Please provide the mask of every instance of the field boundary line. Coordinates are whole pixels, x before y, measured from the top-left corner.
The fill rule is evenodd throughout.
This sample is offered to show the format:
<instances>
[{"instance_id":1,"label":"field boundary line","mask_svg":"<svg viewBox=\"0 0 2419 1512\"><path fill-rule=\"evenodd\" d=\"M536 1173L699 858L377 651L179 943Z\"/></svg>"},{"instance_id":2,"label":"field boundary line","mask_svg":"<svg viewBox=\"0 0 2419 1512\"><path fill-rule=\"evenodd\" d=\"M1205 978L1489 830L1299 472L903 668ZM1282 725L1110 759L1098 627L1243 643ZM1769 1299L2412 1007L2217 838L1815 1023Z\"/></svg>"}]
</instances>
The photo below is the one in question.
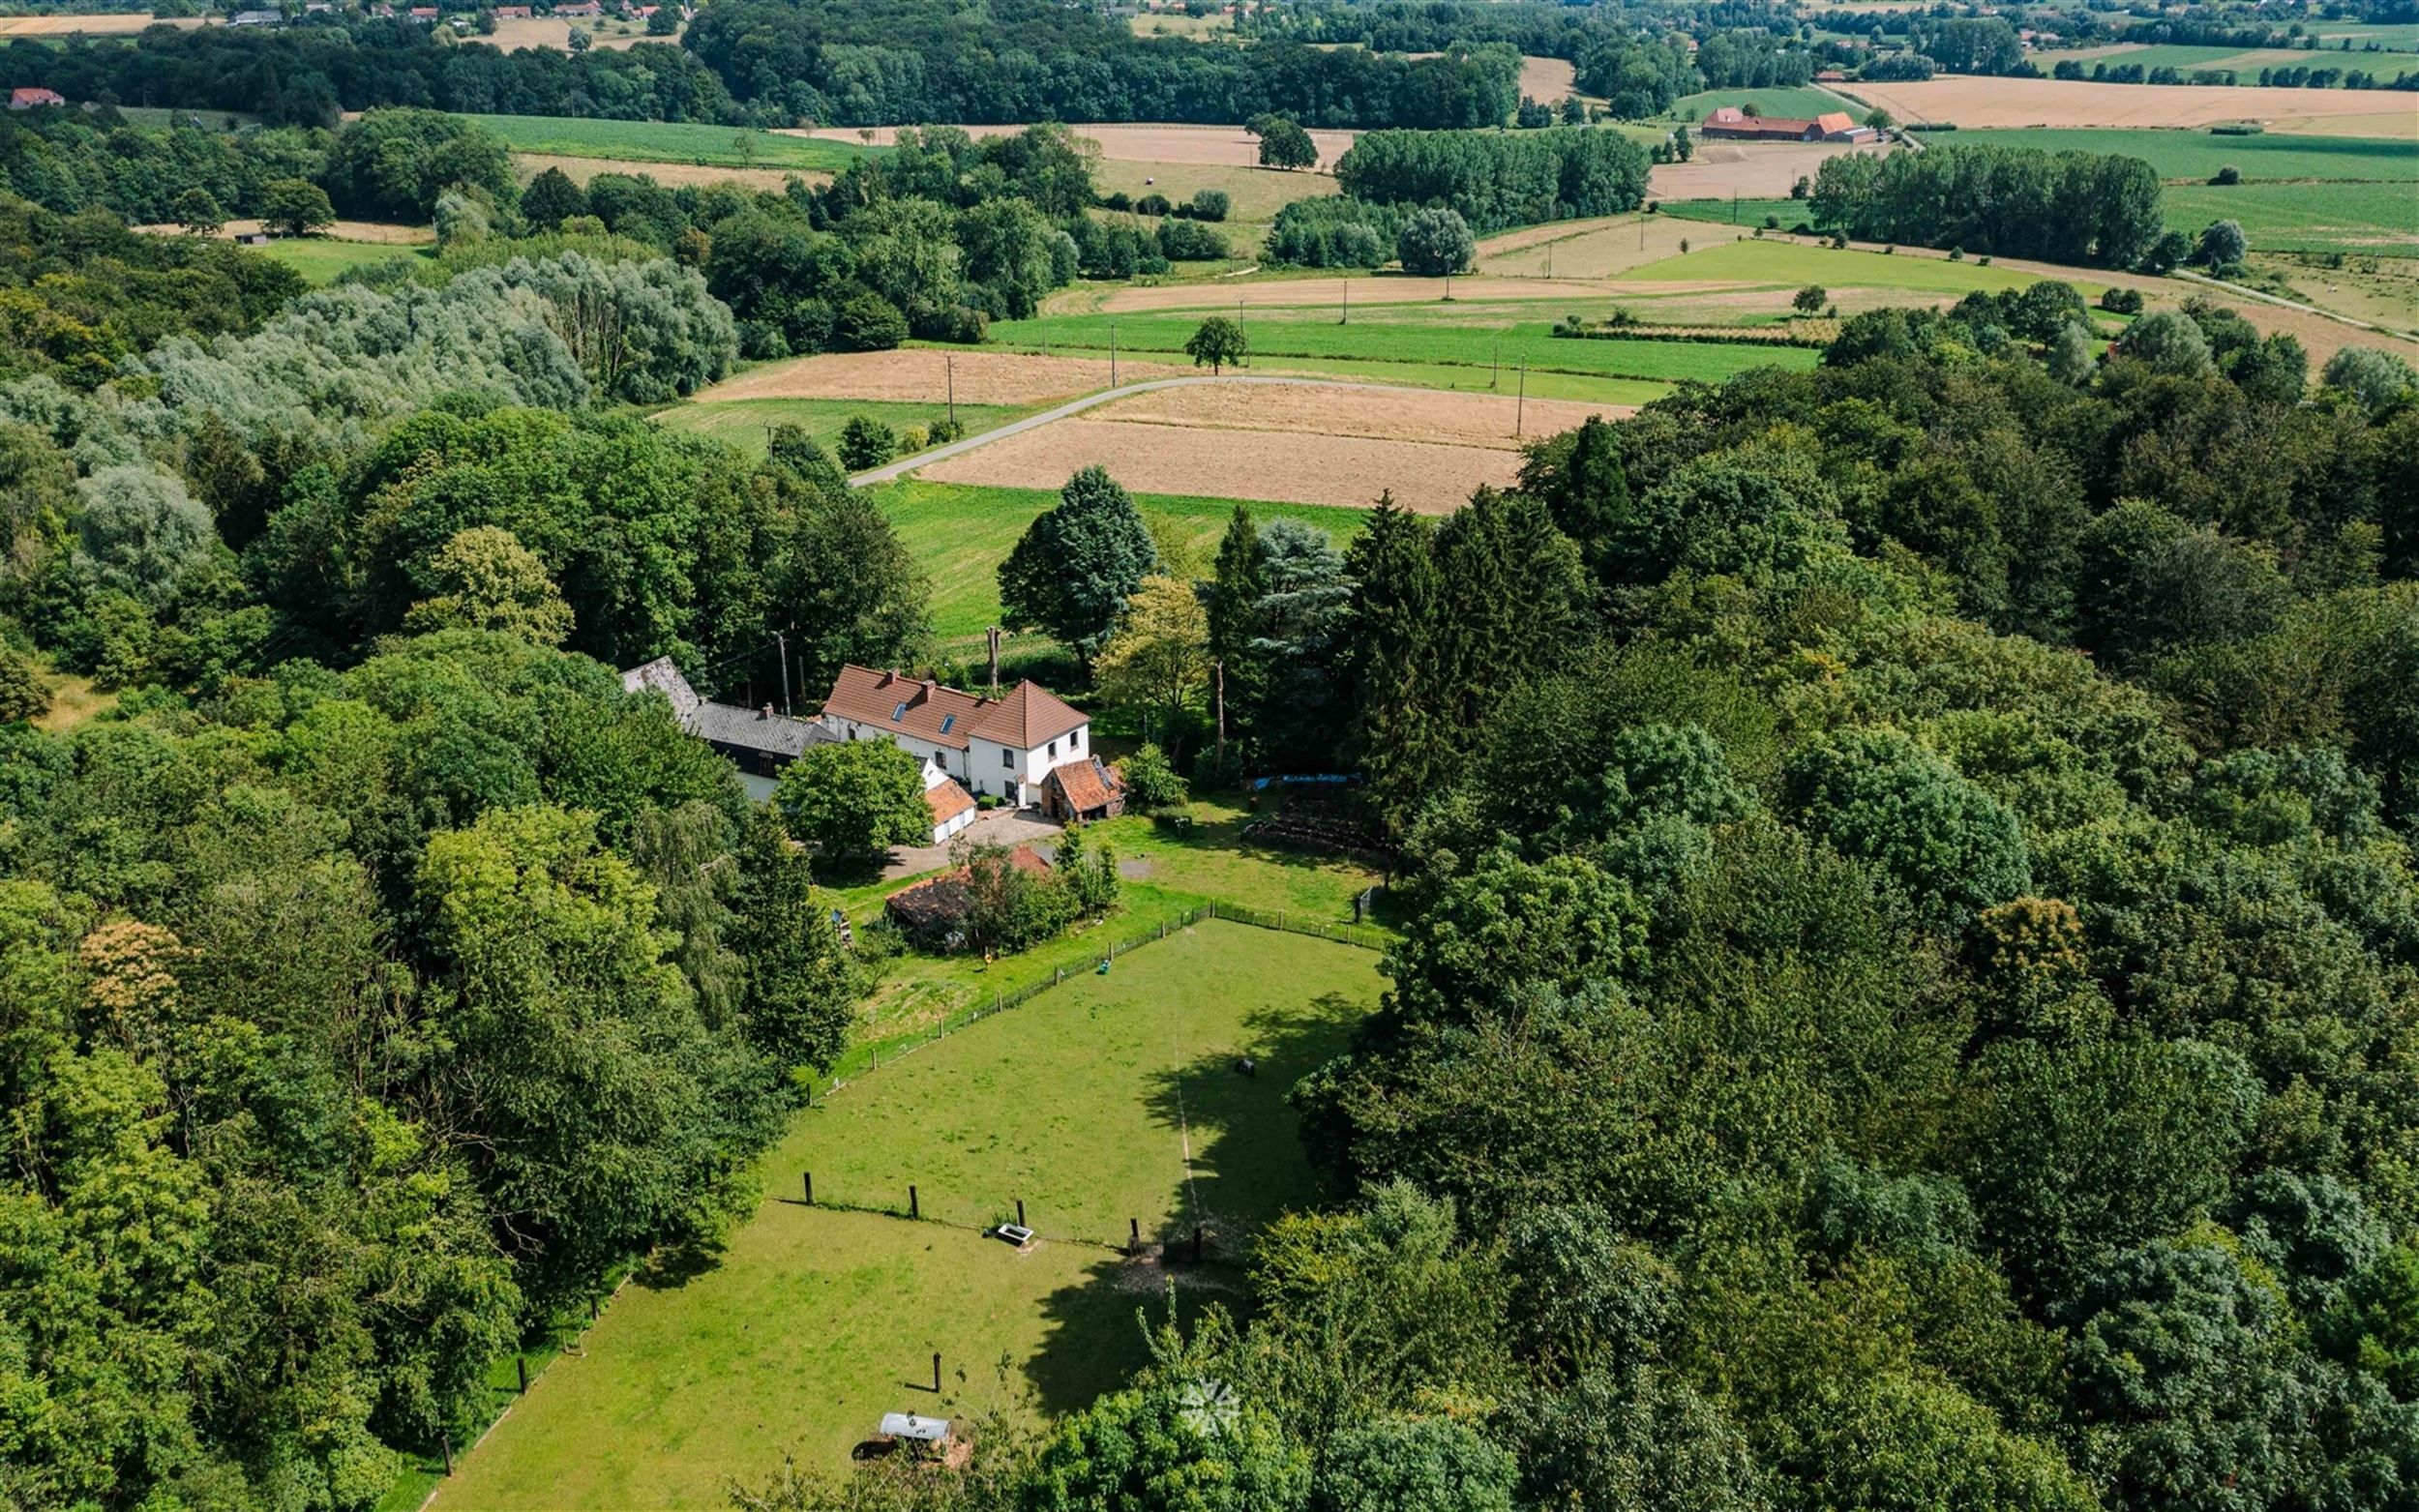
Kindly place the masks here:
<instances>
[{"instance_id":1,"label":"field boundary line","mask_svg":"<svg viewBox=\"0 0 2419 1512\"><path fill-rule=\"evenodd\" d=\"M2410 333L2374 324L2305 303L2290 300L2243 285L2178 267L2171 275L2258 302L2314 315L2362 330L2401 340L2412 340Z\"/></svg>"},{"instance_id":2,"label":"field boundary line","mask_svg":"<svg viewBox=\"0 0 2419 1512\"><path fill-rule=\"evenodd\" d=\"M1428 395L1444 391L1408 385L1299 376L1220 375L1189 375L1147 380L1094 392L972 436L848 477L849 487L861 488L895 481L910 472L952 459L995 442L1129 396L1187 386L1234 384L1344 388Z\"/></svg>"}]
</instances>

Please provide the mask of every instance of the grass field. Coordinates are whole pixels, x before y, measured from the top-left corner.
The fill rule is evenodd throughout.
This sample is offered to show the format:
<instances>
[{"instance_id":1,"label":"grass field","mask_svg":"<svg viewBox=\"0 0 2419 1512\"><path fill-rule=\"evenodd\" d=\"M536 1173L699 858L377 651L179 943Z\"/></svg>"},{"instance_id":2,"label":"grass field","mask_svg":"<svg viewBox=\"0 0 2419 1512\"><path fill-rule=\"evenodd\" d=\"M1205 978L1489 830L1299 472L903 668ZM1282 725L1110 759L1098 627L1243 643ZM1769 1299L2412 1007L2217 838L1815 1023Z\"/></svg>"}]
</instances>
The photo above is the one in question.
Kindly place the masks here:
<instances>
[{"instance_id":1,"label":"grass field","mask_svg":"<svg viewBox=\"0 0 2419 1512\"><path fill-rule=\"evenodd\" d=\"M900 432L911 428L927 430L949 414L945 403L814 399L762 399L673 405L655 414L656 422L666 427L728 442L752 458L762 458L767 450L769 426L784 424L803 426L828 450L850 418L860 415L880 421ZM958 404L956 417L971 434L1010 422L1030 410L1004 406Z\"/></svg>"},{"instance_id":2,"label":"grass field","mask_svg":"<svg viewBox=\"0 0 2419 1512\"><path fill-rule=\"evenodd\" d=\"M2349 36L2352 40L2353 53L2357 54L2371 42L2375 42L2383 51L2419 52L2419 22L2376 23L2321 21L2310 24L2308 30L2330 40Z\"/></svg>"},{"instance_id":3,"label":"grass field","mask_svg":"<svg viewBox=\"0 0 2419 1512\"><path fill-rule=\"evenodd\" d=\"M2097 52L2090 60L2081 60L2087 75L2095 64L2104 63L2110 68L2137 65L2145 69L2173 68L2188 72L2209 69L2214 65L2230 66L2225 61L2242 57L2247 50L2236 46L2178 44L2120 45ZM2255 82L2255 66L2252 77Z\"/></svg>"},{"instance_id":4,"label":"grass field","mask_svg":"<svg viewBox=\"0 0 2419 1512\"><path fill-rule=\"evenodd\" d=\"M1173 1274L1189 1299L1234 1291L1233 1269L1128 1262L1110 1250L1139 1219L1147 1238L1188 1236L1195 1222L1209 1224L1219 1260L1231 1259L1255 1225L1314 1196L1285 1091L1337 1050L1379 994L1374 952L1208 921L1026 1004L885 1065L804 1113L759 1170L764 1201L716 1266L689 1278L625 1289L573 1354L557 1360L436 1497L441 1509L726 1506L729 1481L761 1479L792 1451L806 1464L836 1470L883 1410L1061 1412L1078 1407L1142 1361L1135 1318ZM976 1232L1022 1200L1042 1240L1025 1255ZM819 1201L877 1210L810 1209L789 1200L811 1169ZM901 1218L912 1180L927 1222ZM943 1355L943 1390L929 1392L933 1353ZM1260 1061L1256 1078L1234 1074L1240 1054Z\"/></svg>"},{"instance_id":5,"label":"grass field","mask_svg":"<svg viewBox=\"0 0 2419 1512\"><path fill-rule=\"evenodd\" d=\"M1949 295L2019 288L2038 281L2037 276L1981 264L1975 260L1952 261L1936 257L1904 256L1775 240L1729 241L1621 274L1619 282L1723 280L1769 285L1821 284L1830 287L1872 287ZM2098 286L2077 281L2077 287L2096 294ZM1807 361L1793 366L1811 366L1816 353L1801 353Z\"/></svg>"},{"instance_id":6,"label":"grass field","mask_svg":"<svg viewBox=\"0 0 2419 1512\"><path fill-rule=\"evenodd\" d=\"M1785 197L1768 198L1661 200L1659 213L1679 219L1753 228L1763 225L1768 215L1777 219L1781 228L1790 228L1811 220L1808 202Z\"/></svg>"},{"instance_id":7,"label":"grass field","mask_svg":"<svg viewBox=\"0 0 2419 1512\"><path fill-rule=\"evenodd\" d=\"M1677 98L1665 118L1691 122L1700 120L1718 106L1755 104L1764 116L1808 118L1831 112L1846 112L1862 123L1867 113L1863 107L1824 89L1807 86L1713 90Z\"/></svg>"},{"instance_id":8,"label":"grass field","mask_svg":"<svg viewBox=\"0 0 2419 1512\"><path fill-rule=\"evenodd\" d=\"M768 133L762 130L695 124L536 116L476 115L469 117L490 129L514 151L631 163L700 163L710 165L835 172L864 154L884 150L850 143Z\"/></svg>"},{"instance_id":9,"label":"grass field","mask_svg":"<svg viewBox=\"0 0 2419 1512\"><path fill-rule=\"evenodd\" d=\"M1683 379L1717 381L1759 366L1811 367L1817 355L1809 350L1762 346L1639 341L1577 341L1553 339L1551 315L1572 311L1600 314L1609 302L1575 293L1567 305L1532 305L1531 311L1498 306L1465 315L1442 306L1373 306L1345 325L1329 319L1245 317L1244 326L1253 359L1290 367L1295 359L1350 360L1376 368L1409 365L1459 374L1465 387L1526 361L1533 377L1539 371L1667 383ZM1109 316L1070 315L994 324L993 340L1017 346L1046 343L1053 349L1107 347ZM1120 349L1139 353L1180 353L1202 320L1195 314L1123 314L1115 319ZM1609 395L1586 393L1567 397L1620 402ZM1473 282L1471 296L1483 299L1483 282Z\"/></svg>"},{"instance_id":10,"label":"grass field","mask_svg":"<svg viewBox=\"0 0 2419 1512\"><path fill-rule=\"evenodd\" d=\"M2195 235L2212 221L2228 218L2242 224L2252 249L2262 252L2326 252L2419 256L2419 188L2332 183L2273 183L2231 186L2172 186L2164 191L2163 201L2169 224Z\"/></svg>"},{"instance_id":11,"label":"grass field","mask_svg":"<svg viewBox=\"0 0 2419 1512\"><path fill-rule=\"evenodd\" d=\"M1054 491L935 485L911 479L880 488L874 495L933 581L932 611L936 637L962 653L978 648L984 628L1001 622L996 572L1032 519L1058 502ZM1136 501L1148 523L1208 557L1234 510L1234 500L1144 495ZM1339 545L1358 531L1366 514L1349 509L1254 503L1255 519L1293 518L1325 529Z\"/></svg>"},{"instance_id":12,"label":"grass field","mask_svg":"<svg viewBox=\"0 0 2419 1512\"><path fill-rule=\"evenodd\" d=\"M2225 165L2236 166L2247 180L2302 180L2314 179L2419 183L2419 133L2394 139L2374 137L2280 134L2225 135L2184 130L2071 129L1969 130L1928 137L1935 146L1979 143L2054 151L2080 151L2141 157L2165 179L2207 182Z\"/></svg>"},{"instance_id":13,"label":"grass field","mask_svg":"<svg viewBox=\"0 0 2419 1512\"><path fill-rule=\"evenodd\" d=\"M251 250L295 268L313 286L329 284L347 271L403 257L433 257L433 246L415 247L389 243L368 243L320 238L281 237Z\"/></svg>"}]
</instances>

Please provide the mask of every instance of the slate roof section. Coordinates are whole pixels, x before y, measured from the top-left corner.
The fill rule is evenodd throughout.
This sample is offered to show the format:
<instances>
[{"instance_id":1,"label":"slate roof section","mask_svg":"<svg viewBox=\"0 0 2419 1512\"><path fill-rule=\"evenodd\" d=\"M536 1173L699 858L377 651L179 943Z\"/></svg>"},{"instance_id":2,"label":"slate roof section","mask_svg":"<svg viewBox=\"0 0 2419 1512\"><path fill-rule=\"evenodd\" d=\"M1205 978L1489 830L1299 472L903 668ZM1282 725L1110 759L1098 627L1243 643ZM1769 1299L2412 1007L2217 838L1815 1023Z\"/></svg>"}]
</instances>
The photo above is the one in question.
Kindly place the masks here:
<instances>
[{"instance_id":1,"label":"slate roof section","mask_svg":"<svg viewBox=\"0 0 2419 1512\"><path fill-rule=\"evenodd\" d=\"M698 695L670 657L664 657L622 672L621 679L625 692L654 691L672 703L677 724L684 731L715 745L754 751L793 759L812 745L835 738L813 722L778 715L768 708L750 709L708 701Z\"/></svg>"}]
</instances>

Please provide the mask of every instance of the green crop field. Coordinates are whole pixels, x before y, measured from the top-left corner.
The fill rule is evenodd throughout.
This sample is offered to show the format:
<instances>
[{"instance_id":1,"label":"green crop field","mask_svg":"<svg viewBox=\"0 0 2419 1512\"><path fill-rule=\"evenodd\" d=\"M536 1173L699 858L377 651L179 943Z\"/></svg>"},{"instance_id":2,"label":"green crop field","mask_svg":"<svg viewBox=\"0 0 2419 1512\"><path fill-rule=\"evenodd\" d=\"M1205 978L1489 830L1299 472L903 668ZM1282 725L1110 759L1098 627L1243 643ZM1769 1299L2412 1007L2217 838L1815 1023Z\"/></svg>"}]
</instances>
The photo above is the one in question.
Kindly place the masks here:
<instances>
[{"instance_id":1,"label":"green crop field","mask_svg":"<svg viewBox=\"0 0 2419 1512\"><path fill-rule=\"evenodd\" d=\"M2138 66L2146 70L2165 67L2188 71L2207 69L2244 55L2247 49L2235 46L2180 44L2145 44L2081 61L2087 77L2095 66L2105 64L2112 70L2122 66ZM2255 66L2250 77L2255 81Z\"/></svg>"},{"instance_id":2,"label":"green crop field","mask_svg":"<svg viewBox=\"0 0 2419 1512\"><path fill-rule=\"evenodd\" d=\"M659 411L653 418L662 426L728 442L753 459L766 454L769 427L781 424L802 426L825 448L832 448L849 419L859 414L890 426L894 431L925 430L949 416L945 403L785 398L681 403ZM1021 417L1031 410L1002 406L961 404L956 407L957 418L971 435Z\"/></svg>"},{"instance_id":3,"label":"green crop field","mask_svg":"<svg viewBox=\"0 0 2419 1512\"><path fill-rule=\"evenodd\" d=\"M909 479L871 491L933 581L932 612L936 637L962 651L978 645L985 627L1001 622L996 572L1033 519L1057 503L1057 493L1047 490L935 484ZM1234 500L1139 494L1136 504L1156 532L1210 555L1236 505ZM1284 516L1316 525L1341 544L1357 532L1365 514L1354 509L1255 502L1249 506L1257 519Z\"/></svg>"},{"instance_id":4,"label":"green crop field","mask_svg":"<svg viewBox=\"0 0 2419 1512\"><path fill-rule=\"evenodd\" d=\"M790 1453L819 1469L837 1470L884 1411L1060 1413L1080 1407L1144 1361L1135 1310L1153 1309L1170 1274L1186 1296L1233 1292L1232 1260L1257 1225L1314 1197L1286 1093L1296 1080L1337 1052L1381 988L1374 952L1207 921L1120 959L1109 975L1081 974L1022 1007L886 1063L797 1117L789 1137L760 1164L762 1206L708 1270L627 1287L573 1353L558 1359L437 1495L437 1509L727 1506L731 1480L762 1480ZM1132 1219L1149 1238L1188 1238L1196 1222L1210 1226L1216 1262L1199 1272L1127 1261L1115 1252ZM975 1229L1011 1213L1020 1198L1042 1240L1024 1255ZM860 1211L792 1202L803 1171L815 1171L817 1200ZM914 1182L925 1222L901 1216ZM943 1390L929 1391L934 1353L943 1356ZM1261 1063L1252 1079L1232 1070L1243 1053Z\"/></svg>"},{"instance_id":5,"label":"green crop field","mask_svg":"<svg viewBox=\"0 0 2419 1512\"><path fill-rule=\"evenodd\" d=\"M636 163L685 163L836 172L862 155L887 150L757 130L689 123L642 122L601 119L480 114L471 116L517 152Z\"/></svg>"},{"instance_id":6,"label":"green crop field","mask_svg":"<svg viewBox=\"0 0 2419 1512\"><path fill-rule=\"evenodd\" d=\"M1862 123L1867 112L1864 107L1825 89L1811 86L1709 90L1676 99L1665 118L1690 122L1698 121L1719 106L1754 104L1763 115L1774 117L1809 118L1831 112L1846 112Z\"/></svg>"},{"instance_id":7,"label":"green crop field","mask_svg":"<svg viewBox=\"0 0 2419 1512\"><path fill-rule=\"evenodd\" d=\"M1783 230L1810 221L1811 211L1807 201L1784 197L1765 198L1670 200L1660 201L1660 213L1678 219L1753 228L1763 225L1768 215L1777 220Z\"/></svg>"},{"instance_id":8,"label":"green crop field","mask_svg":"<svg viewBox=\"0 0 2419 1512\"><path fill-rule=\"evenodd\" d=\"M2214 220L2230 219L2241 224L2254 251L2343 252L2419 256L2419 189L2327 183L2169 187L2162 198L2169 224L2194 235Z\"/></svg>"},{"instance_id":9,"label":"green crop field","mask_svg":"<svg viewBox=\"0 0 2419 1512\"><path fill-rule=\"evenodd\" d=\"M2236 166L2244 178L2255 180L2334 180L2419 183L2419 136L2397 139L2286 134L2226 135L2185 130L2072 128L2066 129L1976 130L1933 134L1926 139L1934 146L1979 143L2054 151L2076 151L2132 156L2146 160L2164 179L2206 182L2224 166Z\"/></svg>"},{"instance_id":10,"label":"green crop field","mask_svg":"<svg viewBox=\"0 0 2419 1512\"><path fill-rule=\"evenodd\" d=\"M434 247L347 241L317 237L304 238L282 237L251 250L295 268L314 286L328 284L348 271L403 257L433 258Z\"/></svg>"},{"instance_id":11,"label":"green crop field","mask_svg":"<svg viewBox=\"0 0 2419 1512\"><path fill-rule=\"evenodd\" d=\"M1619 276L1618 282L1648 282L1729 280L1779 287L1816 283L1835 289L1846 287L1903 289L1911 292L1959 295L1976 290L1997 291L2019 288L2038 281L2035 275L1982 264L1975 260L1952 261L1933 255L1900 255L1782 241L1752 240L1729 241L1633 269ZM2096 293L2099 286L2077 280L2076 287ZM1807 362L1796 366L1810 366L1818 354L1804 351Z\"/></svg>"},{"instance_id":12,"label":"green crop field","mask_svg":"<svg viewBox=\"0 0 2419 1512\"><path fill-rule=\"evenodd\" d=\"M2419 22L2376 23L2322 21L2311 24L2308 30L2334 43L2335 38L2351 37L2353 55L2358 55L2369 43L2375 42L2383 51L2419 52Z\"/></svg>"},{"instance_id":13,"label":"green crop field","mask_svg":"<svg viewBox=\"0 0 2419 1512\"><path fill-rule=\"evenodd\" d=\"M1331 319L1279 319L1246 315L1243 324L1254 363L1294 368L1296 359L1350 360L1372 365L1405 364L1454 371L1461 382L1451 385L1412 378L1428 386L1485 387L1525 360L1534 379L1540 371L1591 377L1670 382L1686 379L1717 381L1760 366L1811 367L1818 355L1810 350L1767 345L1643 341L1573 341L1551 337L1552 321L1539 315L1524 319L1499 307L1467 320L1445 305L1371 306L1346 325ZM1111 316L1072 315L995 323L993 340L1021 347L1106 349ZM1129 314L1114 317L1120 351L1178 355L1203 319L1199 311L1181 314ZM1574 297L1568 310L1598 313L1607 302ZM1473 282L1472 297L1484 298L1484 282Z\"/></svg>"}]
</instances>

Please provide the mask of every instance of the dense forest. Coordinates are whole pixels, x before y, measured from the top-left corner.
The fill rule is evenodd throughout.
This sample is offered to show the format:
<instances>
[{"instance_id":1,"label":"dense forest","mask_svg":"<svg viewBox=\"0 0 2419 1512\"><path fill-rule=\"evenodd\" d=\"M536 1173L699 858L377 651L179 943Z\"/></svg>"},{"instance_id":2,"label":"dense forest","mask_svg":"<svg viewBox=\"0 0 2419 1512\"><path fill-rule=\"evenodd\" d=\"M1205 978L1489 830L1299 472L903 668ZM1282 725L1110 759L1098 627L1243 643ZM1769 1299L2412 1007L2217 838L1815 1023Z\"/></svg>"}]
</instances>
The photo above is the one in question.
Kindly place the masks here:
<instances>
[{"instance_id":1,"label":"dense forest","mask_svg":"<svg viewBox=\"0 0 2419 1512\"><path fill-rule=\"evenodd\" d=\"M2340 356L2313 390L2297 349L2212 308L2148 317L2103 362L2062 359L2081 300L2051 283L1932 312L1859 315L1816 371L1747 373L1538 444L1517 488L1435 523L1383 505L1341 555L1239 510L1203 592L1250 762L1343 761L1403 845L1404 939L1388 954L1389 1000L1353 1049L1295 1092L1341 1206L1280 1221L1254 1252L1251 1319L1161 1325L1143 1376L1036 1442L1008 1436L944 1492L927 1473L836 1491L777 1477L747 1504L794 1508L1155 1506L1150 1488L1183 1484L1212 1508L1667 1508L2388 1509L2419 1500L2419 391L2407 367L2374 352ZM1231 1405L1213 1433L1187 1404Z\"/></svg>"},{"instance_id":2,"label":"dense forest","mask_svg":"<svg viewBox=\"0 0 2419 1512\"><path fill-rule=\"evenodd\" d=\"M725 122L772 126L1134 120L1232 123L1259 110L1285 113L1312 126L1457 128L1507 121L1517 102L1518 52L1505 44L1451 48L1445 56L1414 59L1276 42L1247 48L1135 37L1122 20L1035 0L1009 0L975 15L931 0L839 5L822 0L732 0L703 11L680 43L570 53L435 40L429 28L399 20L324 21L274 31L152 29L134 41L15 42L0 52L0 83L52 87L72 100L259 114L274 125L333 126L340 111L412 105L465 112Z\"/></svg>"}]
</instances>

